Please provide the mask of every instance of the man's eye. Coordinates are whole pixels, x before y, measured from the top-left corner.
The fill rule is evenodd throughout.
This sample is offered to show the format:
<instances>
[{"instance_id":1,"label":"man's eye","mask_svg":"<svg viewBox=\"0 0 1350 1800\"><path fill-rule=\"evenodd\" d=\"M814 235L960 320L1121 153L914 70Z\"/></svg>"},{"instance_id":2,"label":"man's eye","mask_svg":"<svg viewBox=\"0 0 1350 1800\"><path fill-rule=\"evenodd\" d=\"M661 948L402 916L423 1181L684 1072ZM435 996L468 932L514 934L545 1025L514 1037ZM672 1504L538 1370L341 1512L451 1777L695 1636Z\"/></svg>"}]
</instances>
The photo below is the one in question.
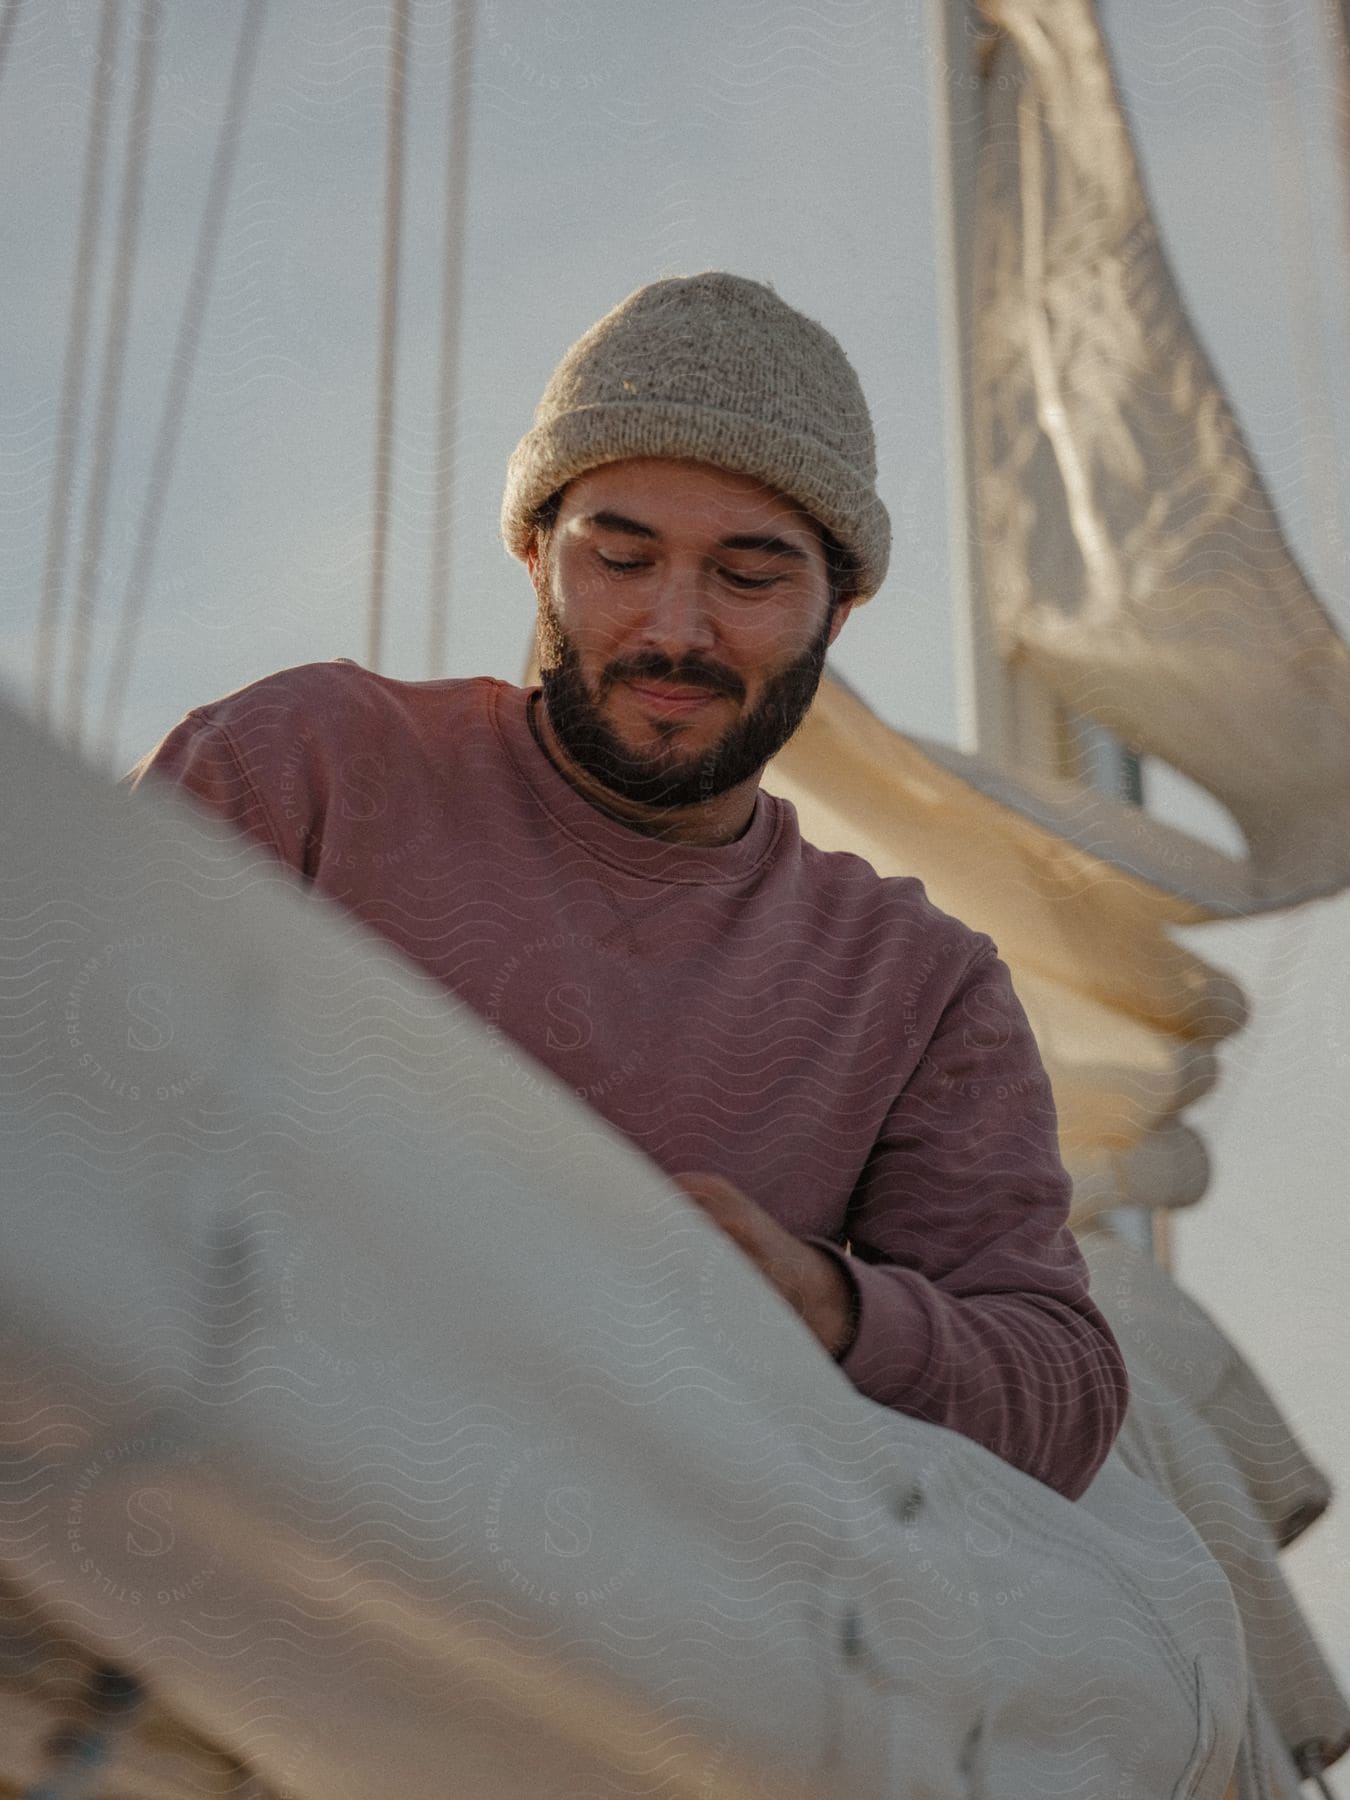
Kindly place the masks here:
<instances>
[{"instance_id":1,"label":"man's eye","mask_svg":"<svg viewBox=\"0 0 1350 1800\"><path fill-rule=\"evenodd\" d=\"M773 585L779 580L779 576L770 576L760 578L745 576L731 570L723 570L725 577L733 586L746 591L765 589Z\"/></svg>"},{"instance_id":2,"label":"man's eye","mask_svg":"<svg viewBox=\"0 0 1350 1800\"><path fill-rule=\"evenodd\" d=\"M642 560L625 560L612 558L597 550L597 558L605 568L620 572L638 569L648 565Z\"/></svg>"}]
</instances>

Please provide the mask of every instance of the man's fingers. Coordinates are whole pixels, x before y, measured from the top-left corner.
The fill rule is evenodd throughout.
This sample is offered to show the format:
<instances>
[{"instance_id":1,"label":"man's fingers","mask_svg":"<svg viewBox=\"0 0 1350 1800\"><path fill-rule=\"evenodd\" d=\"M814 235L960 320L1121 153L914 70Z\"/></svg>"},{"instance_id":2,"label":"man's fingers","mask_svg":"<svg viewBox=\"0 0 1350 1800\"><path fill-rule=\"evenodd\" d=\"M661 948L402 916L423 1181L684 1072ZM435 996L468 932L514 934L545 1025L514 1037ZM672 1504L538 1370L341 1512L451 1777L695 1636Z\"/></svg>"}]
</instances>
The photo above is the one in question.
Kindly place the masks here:
<instances>
[{"instance_id":1,"label":"man's fingers","mask_svg":"<svg viewBox=\"0 0 1350 1800\"><path fill-rule=\"evenodd\" d=\"M848 1340L853 1301L847 1278L821 1249L798 1242L760 1207L725 1178L707 1173L689 1172L672 1178L677 1186L723 1231L803 1320L823 1347L833 1356Z\"/></svg>"},{"instance_id":2,"label":"man's fingers","mask_svg":"<svg viewBox=\"0 0 1350 1800\"><path fill-rule=\"evenodd\" d=\"M776 1286L783 1286L787 1249L782 1230L759 1205L723 1177L711 1174L689 1173L672 1179L762 1272Z\"/></svg>"},{"instance_id":3,"label":"man's fingers","mask_svg":"<svg viewBox=\"0 0 1350 1800\"><path fill-rule=\"evenodd\" d=\"M757 1209L754 1203L730 1182L718 1175L692 1172L673 1177L674 1183L698 1204L746 1214Z\"/></svg>"}]
</instances>

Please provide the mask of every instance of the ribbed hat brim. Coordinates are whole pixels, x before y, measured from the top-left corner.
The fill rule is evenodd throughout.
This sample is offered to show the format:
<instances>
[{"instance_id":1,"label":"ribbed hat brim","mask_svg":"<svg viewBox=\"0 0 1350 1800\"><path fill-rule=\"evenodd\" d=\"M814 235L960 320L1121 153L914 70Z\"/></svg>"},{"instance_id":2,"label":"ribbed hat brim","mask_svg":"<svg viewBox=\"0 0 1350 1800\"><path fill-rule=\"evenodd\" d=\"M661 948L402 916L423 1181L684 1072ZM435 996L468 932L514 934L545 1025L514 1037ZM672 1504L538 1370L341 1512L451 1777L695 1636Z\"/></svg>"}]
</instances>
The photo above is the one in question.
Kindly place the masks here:
<instances>
[{"instance_id":1,"label":"ribbed hat brim","mask_svg":"<svg viewBox=\"0 0 1350 1800\"><path fill-rule=\"evenodd\" d=\"M889 519L883 504L846 463L818 441L734 412L700 406L652 403L611 403L579 407L526 433L510 459L501 518L502 537L513 554L523 559L533 534L535 512L553 493L579 475L604 463L635 457L684 458L750 476L787 495L847 544L859 561L861 581L869 597L880 585L887 565L890 541ZM715 420L718 430L710 435L709 424Z\"/></svg>"}]
</instances>

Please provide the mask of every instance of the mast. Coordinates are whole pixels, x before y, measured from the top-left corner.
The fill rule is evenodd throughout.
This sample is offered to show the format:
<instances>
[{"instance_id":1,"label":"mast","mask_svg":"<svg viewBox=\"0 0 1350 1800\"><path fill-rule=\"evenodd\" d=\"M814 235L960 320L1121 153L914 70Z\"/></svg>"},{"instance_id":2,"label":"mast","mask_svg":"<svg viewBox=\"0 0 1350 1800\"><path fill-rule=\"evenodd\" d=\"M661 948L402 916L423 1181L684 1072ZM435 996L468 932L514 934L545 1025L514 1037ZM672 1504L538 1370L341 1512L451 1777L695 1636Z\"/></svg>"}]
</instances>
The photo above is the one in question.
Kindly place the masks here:
<instances>
[{"instance_id":1,"label":"mast","mask_svg":"<svg viewBox=\"0 0 1350 1800\"><path fill-rule=\"evenodd\" d=\"M929 0L929 66L935 253L942 376L949 571L955 627L958 735L961 747L1007 763L1015 751L1012 681L995 644L990 616L983 600L974 524L974 470L969 389L973 338L973 231L975 174L979 127L978 87L981 26L973 0Z\"/></svg>"}]
</instances>

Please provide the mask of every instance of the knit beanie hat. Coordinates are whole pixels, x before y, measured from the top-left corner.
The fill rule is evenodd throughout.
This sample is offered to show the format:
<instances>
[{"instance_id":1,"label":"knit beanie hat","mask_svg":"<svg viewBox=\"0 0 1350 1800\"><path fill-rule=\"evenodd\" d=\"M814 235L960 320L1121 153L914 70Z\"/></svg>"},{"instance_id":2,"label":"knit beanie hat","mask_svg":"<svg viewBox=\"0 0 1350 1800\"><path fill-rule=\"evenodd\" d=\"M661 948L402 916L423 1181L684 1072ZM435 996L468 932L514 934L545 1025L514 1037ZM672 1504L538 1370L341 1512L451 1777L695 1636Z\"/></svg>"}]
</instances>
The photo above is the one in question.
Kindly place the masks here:
<instances>
[{"instance_id":1,"label":"knit beanie hat","mask_svg":"<svg viewBox=\"0 0 1350 1800\"><path fill-rule=\"evenodd\" d=\"M871 597L883 580L889 556L891 522L875 490L875 445L871 420L858 378L834 336L758 282L723 271L655 281L635 291L573 343L550 379L534 415L534 424L510 458L501 517L502 536L510 552L523 560L532 541L534 511L558 489L592 467L632 457L688 458L752 477L790 497L831 532L860 562L860 598Z\"/></svg>"}]
</instances>

